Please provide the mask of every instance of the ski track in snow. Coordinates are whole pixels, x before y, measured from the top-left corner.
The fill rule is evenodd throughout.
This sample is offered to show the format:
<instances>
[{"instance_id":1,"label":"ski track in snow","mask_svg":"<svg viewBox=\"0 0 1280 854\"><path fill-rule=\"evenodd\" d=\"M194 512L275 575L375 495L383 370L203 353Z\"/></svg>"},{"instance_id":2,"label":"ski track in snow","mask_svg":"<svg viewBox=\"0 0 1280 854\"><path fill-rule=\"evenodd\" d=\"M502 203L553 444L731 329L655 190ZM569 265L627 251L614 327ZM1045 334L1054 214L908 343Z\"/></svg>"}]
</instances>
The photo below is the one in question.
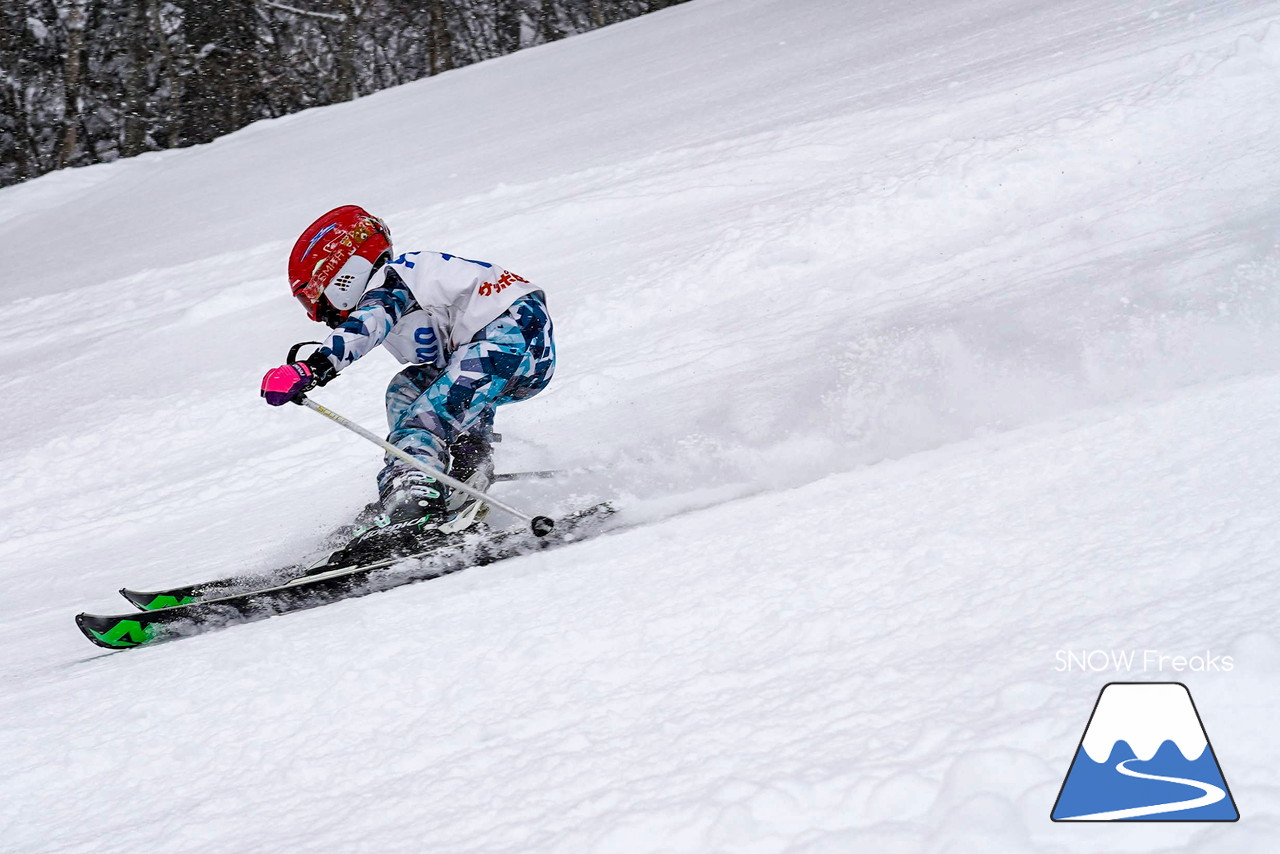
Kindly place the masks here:
<instances>
[{"instance_id":1,"label":"ski track in snow","mask_svg":"<svg viewBox=\"0 0 1280 854\"><path fill-rule=\"evenodd\" d=\"M895 852L1269 852L1280 835L1280 752L1272 724L1280 674L1275 567L1280 548L1280 6L1270 1L903 4L699 0L661 13L344 104L255 125L209 146L54 174L0 193L6 261L1 508L0 851ZM548 286L561 358L551 389L500 414L500 469L584 466L580 477L503 485L504 500L550 512L613 496L638 527L558 551L152 649L101 655L74 631L74 611L121 612L118 586L160 587L304 559L371 497L377 453L295 406L268 412L255 384L292 342L316 337L284 289L283 260L297 230L330 205L357 201L389 219L399 244L492 259ZM1237 824L1065 826L1047 817L1099 687L1114 678L1180 680L1190 685L1243 817ZM1232 672L1057 673L1055 651L1111 648L1233 655ZM326 406L376 428L392 361L376 353L322 391ZM357 149L378 168L344 169Z\"/></svg>"},{"instance_id":2,"label":"ski track in snow","mask_svg":"<svg viewBox=\"0 0 1280 854\"><path fill-rule=\"evenodd\" d=\"M1131 761L1142 761L1135 758L1118 763L1115 767L1120 774L1131 777L1181 784L1201 790L1200 796L1182 801L1087 814L1061 819L1071 821L1107 821L1156 815L1188 810L1217 803L1226 797L1226 792L1219 786L1190 779L1148 774L1127 768L1127 763Z\"/></svg>"}]
</instances>

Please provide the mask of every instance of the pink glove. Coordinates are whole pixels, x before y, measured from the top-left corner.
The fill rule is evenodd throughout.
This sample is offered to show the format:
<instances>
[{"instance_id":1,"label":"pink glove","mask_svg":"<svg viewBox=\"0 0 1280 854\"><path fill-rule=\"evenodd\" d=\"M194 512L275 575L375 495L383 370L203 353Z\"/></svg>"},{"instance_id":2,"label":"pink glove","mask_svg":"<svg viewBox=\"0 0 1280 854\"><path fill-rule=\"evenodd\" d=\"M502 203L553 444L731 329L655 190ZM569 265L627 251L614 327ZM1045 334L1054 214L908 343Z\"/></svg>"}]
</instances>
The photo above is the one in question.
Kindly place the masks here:
<instances>
[{"instance_id":1,"label":"pink glove","mask_svg":"<svg viewBox=\"0 0 1280 854\"><path fill-rule=\"evenodd\" d=\"M264 376L261 387L261 395L271 406L278 406L293 400L316 384L312 370L305 362L287 364L269 370Z\"/></svg>"}]
</instances>

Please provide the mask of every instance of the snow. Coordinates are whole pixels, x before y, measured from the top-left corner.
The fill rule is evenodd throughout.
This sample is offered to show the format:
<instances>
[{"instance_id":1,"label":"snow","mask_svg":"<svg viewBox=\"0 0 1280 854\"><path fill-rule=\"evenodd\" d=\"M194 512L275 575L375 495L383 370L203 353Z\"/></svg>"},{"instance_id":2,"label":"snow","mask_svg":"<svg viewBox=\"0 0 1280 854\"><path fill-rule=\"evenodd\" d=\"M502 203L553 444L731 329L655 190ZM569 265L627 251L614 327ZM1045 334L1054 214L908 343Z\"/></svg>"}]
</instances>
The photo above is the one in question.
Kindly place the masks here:
<instances>
[{"instance_id":1,"label":"snow","mask_svg":"<svg viewBox=\"0 0 1280 854\"><path fill-rule=\"evenodd\" d=\"M1164 740L1172 741L1187 760L1199 760L1208 743L1190 697L1185 688L1172 682L1154 686L1135 683L1110 685L1100 696L1082 741L1081 746L1094 762L1101 763L1108 759L1116 742L1125 741L1139 759L1146 760L1155 756Z\"/></svg>"},{"instance_id":2,"label":"snow","mask_svg":"<svg viewBox=\"0 0 1280 854\"><path fill-rule=\"evenodd\" d=\"M0 444L0 627L0 848L25 851L874 852L1271 852L1280 833L1280 747L1273 724L1280 674L1275 567L1280 548L1280 5L1258 0L895 3L696 0L667 11L344 104L258 124L206 146L55 174L0 192L5 428ZM297 560L370 499L378 452L301 408L267 409L256 396L259 378L296 341L317 337L284 288L284 259L297 231L326 208L351 201L384 215L400 245L493 260L547 287L561 351L557 378L544 395L501 411L500 469L581 468L571 479L503 485L502 499L546 513L611 496L634 528L566 549L154 648L104 655L74 630L74 612L122 613L118 586L159 587ZM1103 683L1136 680L1185 682L1243 817L1237 824L1062 826L1047 817ZM375 353L317 395L326 406L376 429L393 362ZM1060 670L1062 649L1229 655L1231 670Z\"/></svg>"}]
</instances>

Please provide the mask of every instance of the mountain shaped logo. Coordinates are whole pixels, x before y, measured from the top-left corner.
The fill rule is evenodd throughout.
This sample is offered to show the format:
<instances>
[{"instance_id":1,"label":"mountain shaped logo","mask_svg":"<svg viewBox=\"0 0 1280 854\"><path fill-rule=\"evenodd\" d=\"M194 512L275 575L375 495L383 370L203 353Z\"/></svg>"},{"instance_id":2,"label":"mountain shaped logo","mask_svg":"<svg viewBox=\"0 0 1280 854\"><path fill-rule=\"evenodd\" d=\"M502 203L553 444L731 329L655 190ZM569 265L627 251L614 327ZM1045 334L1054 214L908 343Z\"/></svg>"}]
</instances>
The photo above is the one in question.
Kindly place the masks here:
<instances>
[{"instance_id":1,"label":"mountain shaped logo","mask_svg":"<svg viewBox=\"0 0 1280 854\"><path fill-rule=\"evenodd\" d=\"M1051 814L1053 821L1237 821L1239 814L1188 689L1181 683L1109 683L1102 689Z\"/></svg>"}]
</instances>

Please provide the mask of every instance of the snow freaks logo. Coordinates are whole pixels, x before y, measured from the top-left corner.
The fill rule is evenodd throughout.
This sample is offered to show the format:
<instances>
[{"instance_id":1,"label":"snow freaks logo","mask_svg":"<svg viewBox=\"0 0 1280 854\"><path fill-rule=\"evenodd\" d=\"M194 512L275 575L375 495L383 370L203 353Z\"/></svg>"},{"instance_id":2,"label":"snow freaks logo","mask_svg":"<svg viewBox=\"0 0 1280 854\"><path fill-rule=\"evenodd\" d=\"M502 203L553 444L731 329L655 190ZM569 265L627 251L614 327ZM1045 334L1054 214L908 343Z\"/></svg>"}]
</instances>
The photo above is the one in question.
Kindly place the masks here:
<instances>
[{"instance_id":1,"label":"snow freaks logo","mask_svg":"<svg viewBox=\"0 0 1280 854\"><path fill-rule=\"evenodd\" d=\"M1236 821L1240 817L1188 689L1181 683L1110 683L1103 687L1050 816L1055 821Z\"/></svg>"},{"instance_id":2,"label":"snow freaks logo","mask_svg":"<svg viewBox=\"0 0 1280 854\"><path fill-rule=\"evenodd\" d=\"M1231 672L1234 668L1234 658L1229 655L1215 654L1210 650L1194 655L1167 655L1158 650L1083 649L1079 650L1058 650L1055 655L1055 671L1060 672L1082 671L1086 672L1119 671L1130 672Z\"/></svg>"}]
</instances>

